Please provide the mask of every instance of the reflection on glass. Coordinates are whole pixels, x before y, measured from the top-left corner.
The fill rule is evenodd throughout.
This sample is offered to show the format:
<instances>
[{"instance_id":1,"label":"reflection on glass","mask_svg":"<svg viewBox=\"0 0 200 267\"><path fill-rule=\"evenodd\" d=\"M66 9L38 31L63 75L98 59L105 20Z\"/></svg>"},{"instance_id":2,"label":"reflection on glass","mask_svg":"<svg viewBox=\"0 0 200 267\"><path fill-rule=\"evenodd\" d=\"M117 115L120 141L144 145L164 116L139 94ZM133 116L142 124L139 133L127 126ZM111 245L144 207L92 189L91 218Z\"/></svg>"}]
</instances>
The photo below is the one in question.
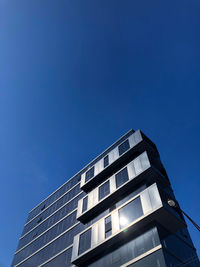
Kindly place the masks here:
<instances>
[{"instance_id":1,"label":"reflection on glass","mask_svg":"<svg viewBox=\"0 0 200 267\"><path fill-rule=\"evenodd\" d=\"M120 218L120 225L122 228L125 227L128 223L128 219L126 217L122 216Z\"/></svg>"},{"instance_id":2,"label":"reflection on glass","mask_svg":"<svg viewBox=\"0 0 200 267\"><path fill-rule=\"evenodd\" d=\"M120 209L119 210L119 218L120 226L121 230L123 228L134 221L138 218L142 216L143 215L143 211L142 209L140 197L137 197L137 198L130 202L126 205Z\"/></svg>"}]
</instances>

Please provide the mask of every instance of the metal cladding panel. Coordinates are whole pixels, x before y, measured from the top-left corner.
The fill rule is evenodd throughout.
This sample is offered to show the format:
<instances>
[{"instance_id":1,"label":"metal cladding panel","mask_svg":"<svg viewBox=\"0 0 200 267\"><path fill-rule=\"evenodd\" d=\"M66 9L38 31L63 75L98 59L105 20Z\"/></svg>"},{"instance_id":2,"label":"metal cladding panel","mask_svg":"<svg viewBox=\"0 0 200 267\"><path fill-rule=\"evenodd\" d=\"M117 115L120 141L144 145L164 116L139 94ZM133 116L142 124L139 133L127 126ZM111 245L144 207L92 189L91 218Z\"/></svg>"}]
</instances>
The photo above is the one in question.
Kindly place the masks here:
<instances>
[{"instance_id":1,"label":"metal cladding panel","mask_svg":"<svg viewBox=\"0 0 200 267\"><path fill-rule=\"evenodd\" d=\"M94 191L93 191L89 193L88 196L88 205L87 209L90 209L93 205L94 202L95 204L94 197ZM83 200L82 198L80 202L83 202Z\"/></svg>"},{"instance_id":2,"label":"metal cladding panel","mask_svg":"<svg viewBox=\"0 0 200 267\"><path fill-rule=\"evenodd\" d=\"M135 141L135 145L136 144L142 141L143 139L141 133L141 132L142 131L138 130L132 135Z\"/></svg>"},{"instance_id":3,"label":"metal cladding panel","mask_svg":"<svg viewBox=\"0 0 200 267\"><path fill-rule=\"evenodd\" d=\"M119 156L118 147L116 147L116 148L112 150L109 154L109 158L110 164L114 162Z\"/></svg>"},{"instance_id":4,"label":"metal cladding panel","mask_svg":"<svg viewBox=\"0 0 200 267\"><path fill-rule=\"evenodd\" d=\"M140 157L139 157L135 159L134 162L134 166L136 173L136 175L139 175L143 170Z\"/></svg>"},{"instance_id":5,"label":"metal cladding panel","mask_svg":"<svg viewBox=\"0 0 200 267\"><path fill-rule=\"evenodd\" d=\"M118 232L120 230L119 225L119 219L118 210L115 210L112 215L112 234L114 234Z\"/></svg>"},{"instance_id":6,"label":"metal cladding panel","mask_svg":"<svg viewBox=\"0 0 200 267\"><path fill-rule=\"evenodd\" d=\"M96 224L96 226L95 224L93 228L92 226L92 234L91 247L96 246L98 243L98 238L99 240L98 235L99 231L98 230L98 224Z\"/></svg>"},{"instance_id":7,"label":"metal cladding panel","mask_svg":"<svg viewBox=\"0 0 200 267\"><path fill-rule=\"evenodd\" d=\"M94 176L95 176L99 173L104 169L103 163L103 159L101 159L101 160L97 162L94 166Z\"/></svg>"},{"instance_id":8,"label":"metal cladding panel","mask_svg":"<svg viewBox=\"0 0 200 267\"><path fill-rule=\"evenodd\" d=\"M140 160L142 167L143 170L149 168L151 166L150 161L148 157L147 152L145 152L140 155Z\"/></svg>"},{"instance_id":9,"label":"metal cladding panel","mask_svg":"<svg viewBox=\"0 0 200 267\"><path fill-rule=\"evenodd\" d=\"M110 194L111 194L116 191L116 186L115 175L114 175L112 176L111 176L109 180L110 180Z\"/></svg>"},{"instance_id":10,"label":"metal cladding panel","mask_svg":"<svg viewBox=\"0 0 200 267\"><path fill-rule=\"evenodd\" d=\"M136 173L134 165L134 163L132 162L128 164L127 167L128 174L129 178L129 180L134 179L132 178L136 177Z\"/></svg>"},{"instance_id":11,"label":"metal cladding panel","mask_svg":"<svg viewBox=\"0 0 200 267\"><path fill-rule=\"evenodd\" d=\"M100 220L98 224L98 242L96 243L99 243L103 241L104 239L105 241L105 226L104 219L102 220Z\"/></svg>"},{"instance_id":12,"label":"metal cladding panel","mask_svg":"<svg viewBox=\"0 0 200 267\"><path fill-rule=\"evenodd\" d=\"M80 201L78 201L77 215L78 218L82 213L82 210L83 202L82 200Z\"/></svg>"},{"instance_id":13,"label":"metal cladding panel","mask_svg":"<svg viewBox=\"0 0 200 267\"><path fill-rule=\"evenodd\" d=\"M85 177L86 173L83 173L81 176L80 188L84 186L83 185L85 184Z\"/></svg>"},{"instance_id":14,"label":"metal cladding panel","mask_svg":"<svg viewBox=\"0 0 200 267\"><path fill-rule=\"evenodd\" d=\"M146 190L145 191L141 193L140 198L141 196L142 207L144 214L146 214L152 210L152 207L150 199L149 192L150 191Z\"/></svg>"},{"instance_id":15,"label":"metal cladding panel","mask_svg":"<svg viewBox=\"0 0 200 267\"><path fill-rule=\"evenodd\" d=\"M81 236L77 235L74 237L73 246L72 255L72 259L77 257L78 253L79 245L79 237Z\"/></svg>"},{"instance_id":16,"label":"metal cladding panel","mask_svg":"<svg viewBox=\"0 0 200 267\"><path fill-rule=\"evenodd\" d=\"M160 195L158 191L157 186L155 187L150 187L149 190L150 201L153 209L157 207L161 202L161 200Z\"/></svg>"},{"instance_id":17,"label":"metal cladding panel","mask_svg":"<svg viewBox=\"0 0 200 267\"><path fill-rule=\"evenodd\" d=\"M93 193L93 202L91 204L92 206L97 204L98 202L99 192L98 187L96 188L92 191Z\"/></svg>"}]
</instances>

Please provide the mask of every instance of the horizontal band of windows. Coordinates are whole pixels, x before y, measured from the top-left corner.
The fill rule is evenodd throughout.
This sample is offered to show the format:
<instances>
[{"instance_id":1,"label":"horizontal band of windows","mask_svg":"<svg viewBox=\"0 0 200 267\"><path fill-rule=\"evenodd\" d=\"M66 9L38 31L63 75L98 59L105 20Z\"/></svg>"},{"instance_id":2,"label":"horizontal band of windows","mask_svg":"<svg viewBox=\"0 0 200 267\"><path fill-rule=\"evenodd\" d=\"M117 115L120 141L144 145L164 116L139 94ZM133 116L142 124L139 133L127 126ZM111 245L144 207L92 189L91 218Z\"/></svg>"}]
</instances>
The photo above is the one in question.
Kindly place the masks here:
<instances>
[{"instance_id":1,"label":"horizontal band of windows","mask_svg":"<svg viewBox=\"0 0 200 267\"><path fill-rule=\"evenodd\" d=\"M49 198L43 202L39 204L37 208L36 208L30 213L28 215L26 222L28 222L37 215L43 210L47 207L49 206L60 197L68 191L73 187L80 182L81 175L76 175L71 181L60 188L60 190L59 190Z\"/></svg>"},{"instance_id":2,"label":"horizontal band of windows","mask_svg":"<svg viewBox=\"0 0 200 267\"><path fill-rule=\"evenodd\" d=\"M37 207L47 200L53 195L60 189L68 183L74 178L82 172L84 173L87 168L93 164L95 164L95 160L96 161L102 157L104 157L105 152L106 152L112 148L112 146L114 150L114 146L118 144L117 143L121 140L122 143L123 141L123 137L124 139L127 135L127 137L132 133L134 133L134 130L132 129L130 130L121 137L110 146L94 159L90 162L77 173L68 180L56 190L46 198L39 203L39 204L29 211L29 214L34 211Z\"/></svg>"},{"instance_id":3,"label":"horizontal band of windows","mask_svg":"<svg viewBox=\"0 0 200 267\"><path fill-rule=\"evenodd\" d=\"M79 184L80 186L80 182L76 184L66 192L53 202L39 213L30 220L27 222L26 222L24 226L26 226L27 225L37 217L47 210L49 208L58 201L64 196L70 192L72 190Z\"/></svg>"},{"instance_id":4,"label":"horizontal band of windows","mask_svg":"<svg viewBox=\"0 0 200 267\"><path fill-rule=\"evenodd\" d=\"M39 235L36 237L31 241L21 248L15 252L15 255L25 248L29 245L35 241L44 234L50 230L59 223L71 215L72 213L77 211L77 209L74 210L61 219L53 225L47 229Z\"/></svg>"},{"instance_id":5,"label":"horizontal band of windows","mask_svg":"<svg viewBox=\"0 0 200 267\"><path fill-rule=\"evenodd\" d=\"M45 211L44 212L42 215L36 217L34 220L24 227L22 235L23 235L27 232L31 230L34 226L38 224L47 217L49 216L55 211L69 201L81 192L80 187L78 186L71 191L67 194L65 195L61 198Z\"/></svg>"},{"instance_id":6,"label":"horizontal band of windows","mask_svg":"<svg viewBox=\"0 0 200 267\"><path fill-rule=\"evenodd\" d=\"M77 196L72 200L65 206L59 211L52 216L39 227L37 232L37 229L32 231L31 233L38 234L38 235L42 232L48 228L57 221L61 219L62 217L66 215L70 212L77 208L77 200L83 197L84 193L82 194L80 194L77 198ZM54 212L61 206L62 207L67 201L65 203L65 199L61 199L62 202L57 203L57 205L52 207L49 211L48 209L47 211L38 221L38 218L34 221L33 222L29 227L24 229L24 232L27 232L33 229L39 222L41 223L45 218L50 216ZM23 238L25 239L20 240L17 250L18 249L23 245L24 246L23 242L27 242L22 240L30 239L29 238L31 234L27 234L29 235Z\"/></svg>"},{"instance_id":7,"label":"horizontal band of windows","mask_svg":"<svg viewBox=\"0 0 200 267\"><path fill-rule=\"evenodd\" d=\"M38 267L42 267L46 265L46 264L50 262L54 259L59 256L63 253L70 249L71 248L73 248L73 245L71 245L69 246L60 252L49 259L43 263L38 266Z\"/></svg>"},{"instance_id":8,"label":"horizontal band of windows","mask_svg":"<svg viewBox=\"0 0 200 267\"><path fill-rule=\"evenodd\" d=\"M119 267L127 267L132 264L148 256L158 250L162 249L162 245L159 245L155 247L144 253L137 257L122 265Z\"/></svg>"},{"instance_id":9,"label":"horizontal band of windows","mask_svg":"<svg viewBox=\"0 0 200 267\"><path fill-rule=\"evenodd\" d=\"M25 258L29 257L31 255L36 251L50 242L55 238L61 234L65 231L69 229L75 224L76 224L76 213L72 213L70 217L68 217L63 220L58 224L32 243L16 254L14 258L14 264L16 264L20 262ZM67 234L68 242L69 242L71 237L72 237L74 231L72 228L66 235L65 233L65 237ZM84 227L78 226L78 228L82 228ZM71 243L67 244L70 245ZM66 245L65 248L67 245L66 243Z\"/></svg>"},{"instance_id":10,"label":"horizontal band of windows","mask_svg":"<svg viewBox=\"0 0 200 267\"><path fill-rule=\"evenodd\" d=\"M30 258L32 257L40 251L52 243L63 235L65 234L75 227L80 224L79 222L75 224L71 227L59 235L57 236L52 240L36 251L32 254L27 257L22 261L18 263L15 265L14 265L15 267L19 266ZM72 242L73 244L73 241Z\"/></svg>"},{"instance_id":11,"label":"horizontal band of windows","mask_svg":"<svg viewBox=\"0 0 200 267\"><path fill-rule=\"evenodd\" d=\"M80 193L72 198L72 199L67 202L62 206L56 210L46 218L43 220L29 231L22 236L21 235L20 240L22 239L31 232L43 223L50 218L56 213L60 210L67 205L68 205L76 198L77 198L82 194L84 193L82 192L80 192Z\"/></svg>"}]
</instances>

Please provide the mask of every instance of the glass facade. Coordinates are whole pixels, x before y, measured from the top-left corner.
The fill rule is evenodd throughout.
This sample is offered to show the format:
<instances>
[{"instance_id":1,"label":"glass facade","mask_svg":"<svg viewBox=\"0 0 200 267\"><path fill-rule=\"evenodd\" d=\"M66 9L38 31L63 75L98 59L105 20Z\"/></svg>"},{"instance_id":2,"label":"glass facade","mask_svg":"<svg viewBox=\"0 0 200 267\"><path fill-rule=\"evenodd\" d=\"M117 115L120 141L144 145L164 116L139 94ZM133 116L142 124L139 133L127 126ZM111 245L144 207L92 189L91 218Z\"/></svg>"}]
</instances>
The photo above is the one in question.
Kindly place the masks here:
<instances>
[{"instance_id":1,"label":"glass facade","mask_svg":"<svg viewBox=\"0 0 200 267\"><path fill-rule=\"evenodd\" d=\"M117 220L119 220L123 235L122 239L118 238L115 244L109 245L105 248L103 254L100 250L99 254L94 257L92 253L87 259L87 264L83 263L76 265L78 266L103 267L101 266L117 267L130 262L129 266L139 267L150 266L156 266L161 267L170 266L179 266L178 264L188 263L190 267L195 267L199 266L199 261L188 232L187 228L179 231L174 234L165 234L164 239L156 225L151 225L144 229L139 229L133 237L129 232L122 229L127 225L143 215L143 210L140 197L136 196L151 185L144 180L139 184L132 185L127 191L117 195L114 201L105 205L101 210L96 209L93 217L83 224L77 220L78 202L83 198L82 207L82 212L86 211L90 205L88 196L88 192L84 192L80 187L81 179L81 175L85 175L85 182L94 178L97 169L93 165L102 160L103 167L110 171L110 175L117 173L115 176L116 187L119 187L128 181L128 171L125 167L127 163L136 158L138 151L136 151L128 158L122 162L118 161L114 168L110 165L112 157L107 154L114 150L120 155L124 154L127 150L134 150L133 143L137 143L139 136L144 136L140 131L137 135L131 130L89 164L33 209L30 211L21 236L11 267L34 267L38 266L53 267L68 267L72 266L73 251L75 250L75 240L77 240L77 253L79 258L85 255L89 252L97 237L92 230L93 224L98 223L101 218L102 223L99 227L99 235L108 242L113 238ZM95 203L101 200L112 192L112 183L108 181L102 184L102 182L107 180L109 177L103 177L90 189L92 190L98 186L98 194L93 196ZM117 212L118 219L113 220L109 212ZM155 195L148 200L154 205L157 200ZM159 248L148 255L148 251L155 249L161 244L163 249ZM146 139L153 149L156 149L155 145L148 139ZM167 192L172 192L170 185L163 189ZM136 172L140 167L140 162L138 161ZM136 198L129 202L127 202L135 196ZM116 209L125 204L118 211ZM145 152L145 147L140 152Z\"/></svg>"},{"instance_id":2,"label":"glass facade","mask_svg":"<svg viewBox=\"0 0 200 267\"><path fill-rule=\"evenodd\" d=\"M88 267L119 267L129 261L139 256L160 244L160 241L157 230L158 229L154 228L150 230L149 230L137 237L131 240L110 252L106 254L104 252L102 256L101 254L101 258L88 265ZM144 265L144 266L148 267L148 265ZM127 234L128 236L128 231Z\"/></svg>"},{"instance_id":3,"label":"glass facade","mask_svg":"<svg viewBox=\"0 0 200 267\"><path fill-rule=\"evenodd\" d=\"M166 264L162 250L159 250L155 252L132 264L128 265L128 267L142 267L146 266L151 267L164 267L168 266ZM177 265L170 265L175 267Z\"/></svg>"}]
</instances>

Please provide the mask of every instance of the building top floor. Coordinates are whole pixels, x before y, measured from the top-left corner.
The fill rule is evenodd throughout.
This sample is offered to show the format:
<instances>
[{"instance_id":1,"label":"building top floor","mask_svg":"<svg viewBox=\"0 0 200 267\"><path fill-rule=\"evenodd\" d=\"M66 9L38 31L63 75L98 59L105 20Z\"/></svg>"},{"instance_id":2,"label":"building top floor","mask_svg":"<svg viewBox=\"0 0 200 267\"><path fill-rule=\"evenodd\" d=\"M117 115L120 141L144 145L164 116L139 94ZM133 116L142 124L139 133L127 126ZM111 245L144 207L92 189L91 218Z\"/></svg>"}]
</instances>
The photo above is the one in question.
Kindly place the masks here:
<instances>
[{"instance_id":1,"label":"building top floor","mask_svg":"<svg viewBox=\"0 0 200 267\"><path fill-rule=\"evenodd\" d=\"M82 184L81 189L84 189L84 185L87 184L86 187L87 190L87 185L91 185L94 179L89 179L89 182L83 184L83 177L86 177L86 173L91 172L91 169L94 169L94 175L98 174L99 178L104 172L104 168L106 171L112 169L112 166L115 166L115 164L120 158L120 160L133 150L133 146L134 147L142 142L148 143L158 154L155 144L148 138L139 130L135 131L131 129L131 130L121 137L103 152L99 155L93 160L89 163L76 174L68 180L60 187L45 199L29 212L29 217L28 215L27 223L40 213L41 213L50 205L57 200L66 193L79 183ZM99 166L103 166L103 168L99 168ZM108 162L110 157L110 163Z\"/></svg>"}]
</instances>

